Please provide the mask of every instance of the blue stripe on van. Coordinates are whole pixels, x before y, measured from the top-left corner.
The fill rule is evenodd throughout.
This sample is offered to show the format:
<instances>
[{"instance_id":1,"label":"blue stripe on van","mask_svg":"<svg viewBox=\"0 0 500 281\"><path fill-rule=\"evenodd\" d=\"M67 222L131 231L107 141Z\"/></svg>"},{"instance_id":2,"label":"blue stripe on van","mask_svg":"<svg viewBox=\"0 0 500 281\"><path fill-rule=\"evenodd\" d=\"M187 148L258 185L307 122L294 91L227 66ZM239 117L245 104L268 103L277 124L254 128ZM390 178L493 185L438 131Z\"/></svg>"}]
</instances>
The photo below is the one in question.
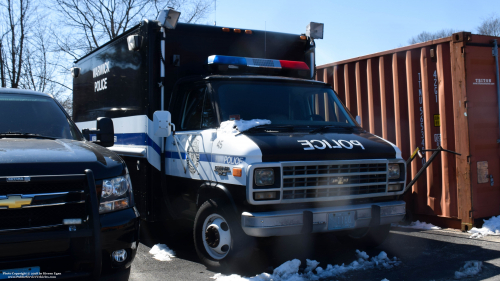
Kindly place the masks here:
<instances>
[{"instance_id":1,"label":"blue stripe on van","mask_svg":"<svg viewBox=\"0 0 500 281\"><path fill-rule=\"evenodd\" d=\"M145 133L124 133L122 134L115 134L116 139L115 144L122 145L146 145L152 148L156 153L160 154L161 150L160 146L156 143ZM244 161L246 159L243 157L239 157L223 155L219 155L207 153L199 153L200 157L199 161L209 162L213 162L227 164L231 164L236 165ZM178 151L165 151L165 158L176 159L180 159ZM184 161L186 158L186 153L181 151L181 157Z\"/></svg>"}]
</instances>

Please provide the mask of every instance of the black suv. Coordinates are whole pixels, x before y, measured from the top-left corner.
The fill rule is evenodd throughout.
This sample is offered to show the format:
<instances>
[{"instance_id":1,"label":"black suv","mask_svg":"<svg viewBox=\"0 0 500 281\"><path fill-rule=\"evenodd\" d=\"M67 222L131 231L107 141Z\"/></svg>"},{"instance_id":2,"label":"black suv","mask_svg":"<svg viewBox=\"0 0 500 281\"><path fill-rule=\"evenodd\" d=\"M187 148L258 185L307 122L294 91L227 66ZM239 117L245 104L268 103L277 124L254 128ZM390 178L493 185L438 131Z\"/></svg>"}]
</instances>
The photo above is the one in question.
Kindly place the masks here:
<instances>
[{"instance_id":1,"label":"black suv","mask_svg":"<svg viewBox=\"0 0 500 281\"><path fill-rule=\"evenodd\" d=\"M109 118L101 118L96 124L98 130L87 132L96 135L96 142L86 141L82 134L58 102L49 95L32 91L0 88L0 279L33 275L64 277L88 277L95 279L104 271L115 271L130 267L135 256L139 238L139 214L135 207L129 175L124 161L113 152L103 147L113 145L113 124Z\"/></svg>"}]
</instances>

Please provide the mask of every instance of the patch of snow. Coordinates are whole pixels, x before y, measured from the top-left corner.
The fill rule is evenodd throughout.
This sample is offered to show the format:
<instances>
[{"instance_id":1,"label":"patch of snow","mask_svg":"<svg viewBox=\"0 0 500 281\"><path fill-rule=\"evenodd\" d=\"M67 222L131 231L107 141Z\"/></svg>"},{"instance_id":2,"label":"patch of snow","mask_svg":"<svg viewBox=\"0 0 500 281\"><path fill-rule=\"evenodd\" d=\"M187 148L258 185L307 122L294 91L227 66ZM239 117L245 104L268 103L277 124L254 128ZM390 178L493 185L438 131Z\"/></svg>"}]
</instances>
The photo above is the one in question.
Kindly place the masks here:
<instances>
[{"instance_id":1,"label":"patch of snow","mask_svg":"<svg viewBox=\"0 0 500 281\"><path fill-rule=\"evenodd\" d=\"M304 273L308 273L313 271L316 267L317 268L320 263L321 262L318 262L314 260L312 260L306 259L306 263L307 267L305 268Z\"/></svg>"},{"instance_id":2,"label":"patch of snow","mask_svg":"<svg viewBox=\"0 0 500 281\"><path fill-rule=\"evenodd\" d=\"M476 275L481 272L482 268L482 262L480 261L467 261L464 266L460 268L460 270L455 272L455 279L458 279L470 277Z\"/></svg>"},{"instance_id":3,"label":"patch of snow","mask_svg":"<svg viewBox=\"0 0 500 281\"><path fill-rule=\"evenodd\" d=\"M295 281L318 280L325 278L332 278L346 273L350 271L371 269L375 268L380 269L390 269L401 264L401 262L395 256L393 259L389 259L386 253L382 251L379 255L371 258L363 251L356 250L357 259L348 265L327 265L326 268L318 267L319 262L312 260L306 260L306 267L303 273L299 273L299 269L301 262L297 259L285 262L274 270L272 274L264 273L251 277L244 277L234 274L226 276L219 273L210 278L217 280L218 281ZM385 279L381 281L390 281Z\"/></svg>"},{"instance_id":4,"label":"patch of snow","mask_svg":"<svg viewBox=\"0 0 500 281\"><path fill-rule=\"evenodd\" d=\"M220 124L220 130L222 133L229 134L234 134L248 130L254 127L268 124L272 124L270 120L262 119L254 119L250 120L235 120L225 121Z\"/></svg>"},{"instance_id":5,"label":"patch of snow","mask_svg":"<svg viewBox=\"0 0 500 281\"><path fill-rule=\"evenodd\" d=\"M469 238L481 238L485 236L492 235L500 235L500 216L496 216L484 221L482 228L473 228L469 231L468 232L472 234Z\"/></svg>"},{"instance_id":6,"label":"patch of snow","mask_svg":"<svg viewBox=\"0 0 500 281\"><path fill-rule=\"evenodd\" d=\"M421 222L418 220L415 222L413 222L409 225L402 225L393 223L392 226L396 227L407 228L417 229L430 230L438 230L442 228L429 223Z\"/></svg>"},{"instance_id":7,"label":"patch of snow","mask_svg":"<svg viewBox=\"0 0 500 281\"><path fill-rule=\"evenodd\" d=\"M175 252L169 248L164 244L157 244L153 246L149 252L150 254L154 255L154 258L160 261L171 261L175 256Z\"/></svg>"}]
</instances>

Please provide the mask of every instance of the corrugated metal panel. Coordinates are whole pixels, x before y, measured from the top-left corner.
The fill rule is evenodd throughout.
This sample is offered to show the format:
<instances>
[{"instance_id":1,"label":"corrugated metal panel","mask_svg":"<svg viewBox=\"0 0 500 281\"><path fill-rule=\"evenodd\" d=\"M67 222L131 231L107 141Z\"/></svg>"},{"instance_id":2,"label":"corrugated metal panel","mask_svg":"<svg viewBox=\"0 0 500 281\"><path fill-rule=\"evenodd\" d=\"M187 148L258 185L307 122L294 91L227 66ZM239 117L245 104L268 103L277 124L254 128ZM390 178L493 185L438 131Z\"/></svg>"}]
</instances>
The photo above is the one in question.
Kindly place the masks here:
<instances>
[{"instance_id":1,"label":"corrugated metal panel","mask_svg":"<svg viewBox=\"0 0 500 281\"><path fill-rule=\"evenodd\" d=\"M474 35L463 32L450 37L324 65L317 67L317 79L331 84L341 99L354 116L359 115L365 129L394 143L401 149L403 156L406 160L416 147L431 149L440 144L443 148L459 152L461 156L444 153L431 164L426 173L413 187L411 195L406 198L410 210L417 215L440 218L444 225L455 225L459 219L463 228L470 228L476 219L500 214L500 176L498 112L495 82L495 61L491 54L491 47L487 46L494 37ZM496 181L492 186L489 181L478 183L477 161L483 167L486 160L490 173ZM426 159L416 159L407 172L414 177ZM428 159L432 153L428 152L424 157ZM483 84L476 81L492 81Z\"/></svg>"}]
</instances>

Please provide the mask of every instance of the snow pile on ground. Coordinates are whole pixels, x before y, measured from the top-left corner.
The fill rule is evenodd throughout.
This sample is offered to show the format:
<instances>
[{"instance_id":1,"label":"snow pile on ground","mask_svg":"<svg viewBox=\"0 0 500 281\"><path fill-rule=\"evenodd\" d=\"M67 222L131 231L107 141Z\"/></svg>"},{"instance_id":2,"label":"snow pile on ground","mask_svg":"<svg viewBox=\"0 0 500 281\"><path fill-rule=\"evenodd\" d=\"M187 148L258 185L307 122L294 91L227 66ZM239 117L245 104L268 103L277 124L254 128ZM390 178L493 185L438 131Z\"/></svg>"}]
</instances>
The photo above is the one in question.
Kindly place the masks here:
<instances>
[{"instance_id":1,"label":"snow pile on ground","mask_svg":"<svg viewBox=\"0 0 500 281\"><path fill-rule=\"evenodd\" d=\"M254 127L268 124L272 124L270 120L262 119L254 119L250 120L235 120L225 121L220 124L220 131L223 133L230 134L234 134L248 130Z\"/></svg>"},{"instance_id":2,"label":"snow pile on ground","mask_svg":"<svg viewBox=\"0 0 500 281\"><path fill-rule=\"evenodd\" d=\"M409 225L402 225L393 223L392 226L404 228L420 229L427 230L437 230L441 229L441 227L435 226L429 223L421 222L418 220L415 222L413 222Z\"/></svg>"},{"instance_id":3,"label":"snow pile on ground","mask_svg":"<svg viewBox=\"0 0 500 281\"><path fill-rule=\"evenodd\" d=\"M476 275L481 272L482 262L480 261L467 261L464 266L460 268L460 270L455 272L455 279L458 279L470 277Z\"/></svg>"},{"instance_id":4,"label":"snow pile on ground","mask_svg":"<svg viewBox=\"0 0 500 281\"><path fill-rule=\"evenodd\" d=\"M171 259L175 257L175 252L169 248L164 244L155 244L149 252L150 254L154 255L154 258L160 261L168 261L173 260Z\"/></svg>"},{"instance_id":5,"label":"snow pile on ground","mask_svg":"<svg viewBox=\"0 0 500 281\"><path fill-rule=\"evenodd\" d=\"M485 236L492 235L500 235L500 216L496 216L484 221L482 228L473 228L469 231L468 232L473 234L469 237L471 238L481 238Z\"/></svg>"},{"instance_id":6,"label":"snow pile on ground","mask_svg":"<svg viewBox=\"0 0 500 281\"><path fill-rule=\"evenodd\" d=\"M272 274L264 273L249 278L234 274L233 275L225 276L219 273L213 276L212 279L219 281L294 281L317 280L325 278L330 278L344 274L350 271L372 269L372 268L385 269L389 269L402 264L395 256L393 259L389 259L386 253L382 251L379 255L371 258L364 252L357 250L356 249L357 259L348 265L327 265L327 268L318 267L319 262L312 260L306 260L306 267L303 273L299 273L299 268L301 264L300 260L296 259L285 262L274 270Z\"/></svg>"}]
</instances>

